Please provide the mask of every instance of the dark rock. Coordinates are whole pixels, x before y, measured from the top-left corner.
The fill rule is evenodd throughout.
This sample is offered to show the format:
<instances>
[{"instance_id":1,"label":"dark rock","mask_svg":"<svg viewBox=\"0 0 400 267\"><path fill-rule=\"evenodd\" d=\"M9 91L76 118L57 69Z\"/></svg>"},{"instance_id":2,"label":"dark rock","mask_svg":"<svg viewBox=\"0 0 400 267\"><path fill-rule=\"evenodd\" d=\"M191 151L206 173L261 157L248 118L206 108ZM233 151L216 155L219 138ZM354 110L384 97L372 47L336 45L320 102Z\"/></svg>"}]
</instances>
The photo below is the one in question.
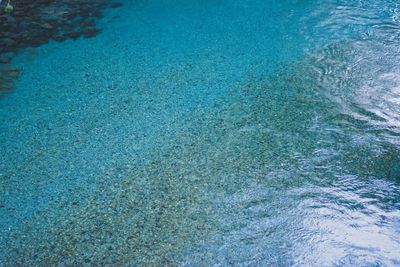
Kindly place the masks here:
<instances>
[{"instance_id":1,"label":"dark rock","mask_svg":"<svg viewBox=\"0 0 400 267\"><path fill-rule=\"evenodd\" d=\"M3 55L1 56L0 57L0 64L6 64L10 62L11 61L11 57L8 57Z\"/></svg>"},{"instance_id":2,"label":"dark rock","mask_svg":"<svg viewBox=\"0 0 400 267\"><path fill-rule=\"evenodd\" d=\"M80 37L80 33L78 32L70 32L63 34L64 37L74 39L78 39Z\"/></svg>"},{"instance_id":3,"label":"dark rock","mask_svg":"<svg viewBox=\"0 0 400 267\"><path fill-rule=\"evenodd\" d=\"M99 30L95 29L97 28L91 27L84 27L86 28L82 28L81 31L84 36L84 37L88 38L96 36L99 31Z\"/></svg>"},{"instance_id":4,"label":"dark rock","mask_svg":"<svg viewBox=\"0 0 400 267\"><path fill-rule=\"evenodd\" d=\"M19 71L12 70L12 72L10 73L7 70L0 70L0 97L4 96L5 94L9 93L14 89L14 85L13 80L19 75ZM10 75L8 74L11 74L11 77Z\"/></svg>"},{"instance_id":5,"label":"dark rock","mask_svg":"<svg viewBox=\"0 0 400 267\"><path fill-rule=\"evenodd\" d=\"M0 41L0 45L4 47L8 47L11 48L16 46L17 42L14 40L10 38L9 38L5 37L7 38L2 38Z\"/></svg>"},{"instance_id":6,"label":"dark rock","mask_svg":"<svg viewBox=\"0 0 400 267\"><path fill-rule=\"evenodd\" d=\"M96 25L96 23L94 19L84 19L80 21L79 24L82 28L82 26L86 26L95 27Z\"/></svg>"}]
</instances>

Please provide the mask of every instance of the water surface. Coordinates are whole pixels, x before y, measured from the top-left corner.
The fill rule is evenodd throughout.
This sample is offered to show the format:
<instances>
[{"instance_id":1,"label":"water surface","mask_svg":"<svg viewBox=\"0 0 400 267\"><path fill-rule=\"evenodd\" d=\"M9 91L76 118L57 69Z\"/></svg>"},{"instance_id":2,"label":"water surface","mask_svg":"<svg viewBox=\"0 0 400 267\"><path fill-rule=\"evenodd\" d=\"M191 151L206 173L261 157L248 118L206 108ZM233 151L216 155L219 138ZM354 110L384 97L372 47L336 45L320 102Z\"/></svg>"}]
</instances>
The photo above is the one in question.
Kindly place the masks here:
<instances>
[{"instance_id":1,"label":"water surface","mask_svg":"<svg viewBox=\"0 0 400 267\"><path fill-rule=\"evenodd\" d=\"M1 176L0 215L0 266L157 265L190 266L400 266L400 72L400 5L395 1L288 1L203 1L199 2L151 0L146 1L123 1L123 8L108 11L99 24L103 31L96 38L48 44L23 53L12 62L23 71L14 92L0 100Z\"/></svg>"}]
</instances>

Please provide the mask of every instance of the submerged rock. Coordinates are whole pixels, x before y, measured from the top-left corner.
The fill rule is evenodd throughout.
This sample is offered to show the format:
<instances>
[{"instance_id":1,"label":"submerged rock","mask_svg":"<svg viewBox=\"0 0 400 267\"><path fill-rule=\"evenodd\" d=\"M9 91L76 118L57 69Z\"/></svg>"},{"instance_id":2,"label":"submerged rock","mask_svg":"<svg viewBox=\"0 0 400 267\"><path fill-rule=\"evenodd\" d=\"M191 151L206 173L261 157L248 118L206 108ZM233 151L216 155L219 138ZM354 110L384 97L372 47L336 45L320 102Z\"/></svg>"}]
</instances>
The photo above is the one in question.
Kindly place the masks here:
<instances>
[{"instance_id":1,"label":"submerged rock","mask_svg":"<svg viewBox=\"0 0 400 267\"><path fill-rule=\"evenodd\" d=\"M70 36L75 39L77 35L81 36L84 35L80 31L80 26L87 26L96 27L96 19L101 18L103 9L109 7L120 7L121 3L111 3L107 0L45 0L21 0L12 4L14 8L12 13L5 12L4 8L0 8L0 21L2 25L2 30L0 34L0 54L6 51L15 51L20 48L29 47L34 47L45 43L52 39L60 40L59 35Z\"/></svg>"},{"instance_id":2,"label":"submerged rock","mask_svg":"<svg viewBox=\"0 0 400 267\"><path fill-rule=\"evenodd\" d=\"M13 9L5 10L5 3L0 1L0 23L1 27L0 36L0 66L11 62L12 58L9 54L14 55L22 48L36 47L46 43L50 40L54 40L60 42L70 39L77 39L81 37L89 38L94 37L100 32L96 25L96 20L102 17L102 10L109 7L112 8L120 7L122 3L112 3L108 0L20 0L11 2ZM9 91L13 88L13 80L20 74L15 70L10 72L9 70L5 71L0 69L0 96Z\"/></svg>"}]
</instances>

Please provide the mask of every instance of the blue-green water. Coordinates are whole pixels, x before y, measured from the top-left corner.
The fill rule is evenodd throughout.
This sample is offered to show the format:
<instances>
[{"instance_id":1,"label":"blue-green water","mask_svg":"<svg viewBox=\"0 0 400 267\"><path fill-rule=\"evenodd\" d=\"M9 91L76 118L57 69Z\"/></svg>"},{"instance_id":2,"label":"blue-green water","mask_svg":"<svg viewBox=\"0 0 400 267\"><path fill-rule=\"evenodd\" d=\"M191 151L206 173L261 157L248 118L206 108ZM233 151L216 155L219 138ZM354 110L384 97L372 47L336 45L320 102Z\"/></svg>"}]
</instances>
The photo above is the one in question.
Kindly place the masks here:
<instances>
[{"instance_id":1,"label":"blue-green water","mask_svg":"<svg viewBox=\"0 0 400 267\"><path fill-rule=\"evenodd\" d=\"M0 266L344 266L400 266L400 2L379 0L261 1L228 0L195 2L158 0L126 1L121 9L109 10L100 22L103 32L95 38L48 44L21 54L13 63L23 70L14 92L0 100L0 205Z\"/></svg>"}]
</instances>

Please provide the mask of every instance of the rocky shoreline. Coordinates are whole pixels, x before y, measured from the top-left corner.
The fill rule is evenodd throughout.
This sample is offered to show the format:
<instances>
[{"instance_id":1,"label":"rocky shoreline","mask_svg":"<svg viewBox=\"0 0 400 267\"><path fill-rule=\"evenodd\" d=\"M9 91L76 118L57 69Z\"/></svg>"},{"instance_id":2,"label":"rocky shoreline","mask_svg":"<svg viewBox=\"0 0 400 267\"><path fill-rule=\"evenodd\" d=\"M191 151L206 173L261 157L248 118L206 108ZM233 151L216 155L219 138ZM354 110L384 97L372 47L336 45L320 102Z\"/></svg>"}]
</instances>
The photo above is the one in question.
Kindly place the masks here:
<instances>
[{"instance_id":1,"label":"rocky shoreline","mask_svg":"<svg viewBox=\"0 0 400 267\"><path fill-rule=\"evenodd\" d=\"M81 37L88 38L96 36L100 31L96 25L96 21L103 16L102 11L106 8L117 8L122 4L105 0L11 0L11 4L13 8L11 12L6 12L5 8L8 2L5 0L0 5L0 96L13 90L13 80L18 77L19 73L18 69L12 69L9 65L15 55L23 48L36 47L46 43L50 40L61 41L69 39L76 39Z\"/></svg>"}]
</instances>

